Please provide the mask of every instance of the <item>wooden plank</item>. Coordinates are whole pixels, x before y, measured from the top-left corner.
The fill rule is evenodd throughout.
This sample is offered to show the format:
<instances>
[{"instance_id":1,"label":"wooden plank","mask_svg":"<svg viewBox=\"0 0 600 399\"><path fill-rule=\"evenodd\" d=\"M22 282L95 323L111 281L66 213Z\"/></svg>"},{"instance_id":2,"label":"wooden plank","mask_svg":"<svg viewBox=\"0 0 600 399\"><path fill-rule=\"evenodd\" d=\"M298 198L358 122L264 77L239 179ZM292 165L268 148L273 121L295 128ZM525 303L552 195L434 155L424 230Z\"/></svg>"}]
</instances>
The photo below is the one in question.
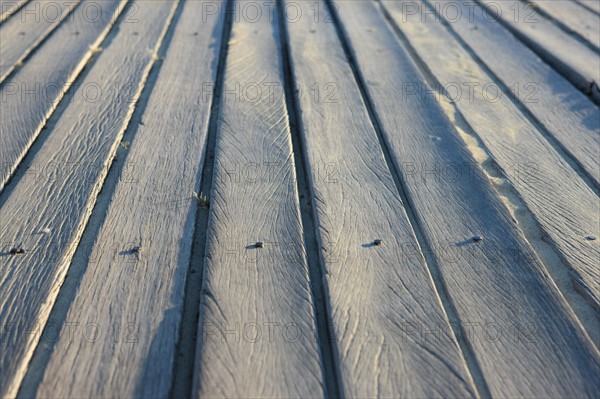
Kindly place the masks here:
<instances>
[{"instance_id":1,"label":"wooden plank","mask_svg":"<svg viewBox=\"0 0 600 399\"><path fill-rule=\"evenodd\" d=\"M55 34L49 39L41 49L32 56L31 60L5 82L0 89L0 98L2 102L2 117L0 121L0 158L2 162L0 173L0 191L6 183L44 127L47 121L78 76L97 50L126 4L127 0L114 0L98 2L94 0L84 0L81 8L97 7L98 18L87 18L83 12L77 12L56 30Z\"/></svg>"},{"instance_id":2,"label":"wooden plank","mask_svg":"<svg viewBox=\"0 0 600 399\"><path fill-rule=\"evenodd\" d=\"M596 0L573 0L585 8L594 12L598 14L600 14L600 1Z\"/></svg>"},{"instance_id":3,"label":"wooden plank","mask_svg":"<svg viewBox=\"0 0 600 399\"><path fill-rule=\"evenodd\" d=\"M205 2L188 1L183 8L155 85L134 139L130 146L126 162L146 166L135 175L136 183L121 180L117 185L91 256L94 262L89 264L66 318L70 322L94 321L101 326L121 326L117 340L112 334L103 334L92 346L84 340L72 341L64 330L55 346L42 383L36 396L45 397L168 397L171 385L176 344L181 317L186 273L189 264L197 203L192 194L200 184L212 94L205 89L215 80L216 71L213 67L219 55L223 13L211 13L202 18ZM131 253L131 243L139 243L141 250L138 254ZM222 3L214 3L216 8L223 10ZM137 372L124 373L123 369Z\"/></svg>"},{"instance_id":4,"label":"wooden plank","mask_svg":"<svg viewBox=\"0 0 600 399\"><path fill-rule=\"evenodd\" d=\"M585 239L589 235L599 235L598 212L600 208L600 198L579 176L564 159L541 135L535 127L505 95L491 101L491 94L484 89L475 89L471 98L456 101L456 107L464 116L467 122L479 136L501 169L520 195L538 222L574 271L574 279L595 307L600 310L600 271L598 264L600 253L597 243ZM402 30L443 87L452 83L479 82L482 87L493 80L448 33L442 25L432 20L425 23L403 12L402 2L385 2L397 21L403 21Z\"/></svg>"},{"instance_id":5,"label":"wooden plank","mask_svg":"<svg viewBox=\"0 0 600 399\"><path fill-rule=\"evenodd\" d=\"M238 11L247 4L257 7L256 18L238 18L232 29L216 143L212 193L210 197L210 214L200 310L198 348L193 397L323 397L324 391L320 354L316 338L313 303L308 278L308 267L304 245L290 134L283 87L280 49L275 40L278 34L277 15L272 3L237 2ZM262 249L255 246L257 241L264 243Z\"/></svg>"},{"instance_id":6,"label":"wooden plank","mask_svg":"<svg viewBox=\"0 0 600 399\"><path fill-rule=\"evenodd\" d=\"M534 51L545 61L559 72L581 91L590 96L596 103L600 105L600 88L598 84L600 80L600 56L575 38L566 33L548 20L536 13L534 8L528 7L526 3L515 2L484 0L476 0L487 9L488 17L493 17L506 26L514 34Z\"/></svg>"},{"instance_id":7,"label":"wooden plank","mask_svg":"<svg viewBox=\"0 0 600 399\"><path fill-rule=\"evenodd\" d=\"M368 91L397 169L401 171L409 204L423 234L426 253L431 253L433 266L437 265L451 304L455 307L467 341L472 349L483 379L478 384L481 397L587 397L594 396L600 387L596 376L600 370L598 353L540 263L514 224L509 213L481 169L473 165L475 161L456 130L446 117L430 90L411 96L407 84L424 85L423 77L411 61L411 54L399 44L374 4L367 1L338 1L336 5ZM482 241L474 242L473 235L481 235ZM432 40L429 35L423 35L424 40Z\"/></svg>"},{"instance_id":8,"label":"wooden plank","mask_svg":"<svg viewBox=\"0 0 600 399\"><path fill-rule=\"evenodd\" d=\"M552 135L560 144L581 166L594 181L600 187L600 109L549 66L541 61L534 53L500 25L485 17L479 6L472 4L472 19L466 18L454 19L447 14L448 27L457 34L495 76L502 83L511 90L519 100ZM465 3L455 3L450 0L429 2L439 10L455 7L466 17L470 11ZM440 13L443 18L446 13Z\"/></svg>"},{"instance_id":9,"label":"wooden plank","mask_svg":"<svg viewBox=\"0 0 600 399\"><path fill-rule=\"evenodd\" d=\"M439 395L462 398L475 396L471 378L421 253L417 250L407 255L405 249L419 247L393 179L378 142L378 138L333 25L324 18L313 18L315 10L325 11L324 2L287 2L302 11L303 18L294 19L288 26L296 83L300 89L299 106L302 117L302 133L313 193L311 201L314 207L324 254L323 261L328 288L333 330L343 397L434 397ZM436 340L406 339L408 326L439 326L444 333L443 339ZM384 241L380 247L371 244L376 238Z\"/></svg>"},{"instance_id":10,"label":"wooden plank","mask_svg":"<svg viewBox=\"0 0 600 399\"><path fill-rule=\"evenodd\" d=\"M5 20L9 18L21 8L31 0L0 0L0 23L4 22Z\"/></svg>"},{"instance_id":11,"label":"wooden plank","mask_svg":"<svg viewBox=\"0 0 600 399\"><path fill-rule=\"evenodd\" d=\"M64 1L33 0L17 12L14 17L0 27L0 83L16 68L21 66L26 57L34 51L63 21L69 17L81 0Z\"/></svg>"},{"instance_id":12,"label":"wooden plank","mask_svg":"<svg viewBox=\"0 0 600 399\"><path fill-rule=\"evenodd\" d=\"M110 44L91 69L75 94L76 99L67 106L38 152L24 163L24 169L35 165L39 172L24 174L4 191L0 210L2 254L0 272L0 323L7 331L0 342L0 396L14 396L69 266L70 260L83 231L125 128L154 59L155 53L173 13L176 3L169 1L139 1L132 4L138 8L138 23L121 24ZM89 85L96 87L101 94L96 101L89 101L86 90ZM12 247L21 247L24 254L7 255Z\"/></svg>"},{"instance_id":13,"label":"wooden plank","mask_svg":"<svg viewBox=\"0 0 600 399\"><path fill-rule=\"evenodd\" d=\"M573 32L585 40L600 51L600 17L592 12L569 0L537 0L534 2L527 0L533 7L537 7L536 10L551 19L568 32Z\"/></svg>"}]
</instances>

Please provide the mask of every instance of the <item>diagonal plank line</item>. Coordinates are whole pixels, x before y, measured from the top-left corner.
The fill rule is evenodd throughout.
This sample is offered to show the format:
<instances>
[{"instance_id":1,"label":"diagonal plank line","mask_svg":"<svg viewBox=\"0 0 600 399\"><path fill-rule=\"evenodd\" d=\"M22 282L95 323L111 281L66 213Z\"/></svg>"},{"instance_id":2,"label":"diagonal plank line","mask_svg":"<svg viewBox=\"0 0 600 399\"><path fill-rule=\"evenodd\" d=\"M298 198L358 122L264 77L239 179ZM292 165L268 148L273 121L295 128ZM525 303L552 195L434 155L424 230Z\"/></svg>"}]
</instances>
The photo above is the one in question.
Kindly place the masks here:
<instances>
[{"instance_id":1,"label":"diagonal plank line","mask_svg":"<svg viewBox=\"0 0 600 399\"><path fill-rule=\"evenodd\" d=\"M396 167L387 142L382 132L382 127L374 107L364 79L361 73L347 38L347 34L334 5L330 0L325 0L331 14L339 37L353 72L371 120L380 142L384 157L406 209L406 212L421 251L425 259L425 263L430 272L442 306L450 321L450 325L454 336L462 352L469 371L473 379L478 396L488 398L492 396L485 380L480 366L474 354L474 350L468 340L463 339L467 336L452 300L449 296L437 262L432 255L433 251L424 234L421 226L416 216L415 208L412 200L408 195L408 191L405 183Z\"/></svg>"},{"instance_id":2,"label":"diagonal plank line","mask_svg":"<svg viewBox=\"0 0 600 399\"><path fill-rule=\"evenodd\" d=\"M323 377L325 382L327 397L332 398L344 397L340 383L340 373L333 347L333 334L331 330L330 300L323 273L323 261L317 237L317 228L314 216L315 209L306 201L310 198L315 198L312 188L308 181L308 176L305 146L300 133L303 129L299 108L299 103L296 90L297 85L295 79L290 54L290 45L288 29L283 7L283 0L278 0L278 10L280 29L280 38L283 55L283 64L285 80L285 91L296 172L304 239L309 267L311 289L313 294L319 343L323 365Z\"/></svg>"},{"instance_id":3,"label":"diagonal plank line","mask_svg":"<svg viewBox=\"0 0 600 399\"><path fill-rule=\"evenodd\" d=\"M174 367L172 388L169 397L174 398L192 397L193 378L196 356L197 336L199 319L199 307L202 291L202 280L208 236L209 207L204 204L198 204L197 209L190 262L187 273L180 333L176 351L178 355ZM233 14L234 0L227 0L223 27L217 67L216 82L213 92L208 129L200 189L197 195L208 195L212 190L214 159L219 113L225 78L225 70L229 45L233 23Z\"/></svg>"},{"instance_id":4,"label":"diagonal plank line","mask_svg":"<svg viewBox=\"0 0 600 399\"><path fill-rule=\"evenodd\" d=\"M3 101L3 112L4 116L0 125L0 129L4 132L12 130L14 125L18 126L19 132L11 132L17 137L23 136L22 141L4 148L2 170L0 170L0 194L7 190L13 178L19 176L21 165L27 161L48 136L41 135L50 123L56 120L78 87L97 60L97 50L109 43L113 27L121 23L127 13L122 12L127 8L128 0L120 0L113 14L109 17L110 21L90 44L88 49L81 53L78 63L69 65L71 71L64 74L51 75L47 74L40 78L44 83L46 88L56 83L50 79L56 79L61 85L60 90L56 95L44 100L35 99L32 101L30 96L23 100L9 94L10 90L7 85L20 83L22 88L31 79L37 79L39 75L29 68L38 59L34 58L31 64L21 69L8 79L0 83L0 94L5 97ZM20 118L27 118L29 122L33 122L35 127L28 130L28 125L19 124ZM46 54L41 54L48 49L49 44L38 54L43 59ZM19 112L13 111L19 108Z\"/></svg>"},{"instance_id":5,"label":"diagonal plank line","mask_svg":"<svg viewBox=\"0 0 600 399\"><path fill-rule=\"evenodd\" d=\"M48 321L42 330L41 336L51 336L54 328L65 325L70 307L77 294L77 290L86 271L94 246L89 244L95 242L111 202L110 200L120 179L126 168L126 163L113 161L85 228L75 250L68 273L61 287L49 316ZM37 344L18 392L17 398L26 398L35 397L53 353L53 342L49 343L43 340ZM147 83L143 88L139 100L136 104L130 123L122 139L123 142L132 142L138 132L137 127L145 110L163 64L159 62L154 64L148 76ZM181 2L168 29L158 54L163 54L171 40L174 28L181 13L183 1ZM127 150L120 146L117 151L115 158L125 158ZM126 16L127 12L120 14L115 26ZM126 7L119 7L122 11ZM85 79L85 75L80 78Z\"/></svg>"},{"instance_id":6,"label":"diagonal plank line","mask_svg":"<svg viewBox=\"0 0 600 399\"><path fill-rule=\"evenodd\" d=\"M15 14L22 8L32 0L18 0L20 1L14 0L16 1L9 1L9 3L11 3L15 6L0 14L0 27L7 20ZM7 3L6 1L3 3ZM0 10L0 12L2 11L4 10Z\"/></svg>"},{"instance_id":7,"label":"diagonal plank line","mask_svg":"<svg viewBox=\"0 0 600 399\"><path fill-rule=\"evenodd\" d=\"M69 8L67 12L64 12L60 19L43 32L41 36L28 47L24 51L15 61L13 64L3 71L0 77L0 85L15 73L19 69L20 69L25 62L56 32L59 27L67 21L74 12L78 9L82 2L82 0L78 0L77 4Z\"/></svg>"}]
</instances>

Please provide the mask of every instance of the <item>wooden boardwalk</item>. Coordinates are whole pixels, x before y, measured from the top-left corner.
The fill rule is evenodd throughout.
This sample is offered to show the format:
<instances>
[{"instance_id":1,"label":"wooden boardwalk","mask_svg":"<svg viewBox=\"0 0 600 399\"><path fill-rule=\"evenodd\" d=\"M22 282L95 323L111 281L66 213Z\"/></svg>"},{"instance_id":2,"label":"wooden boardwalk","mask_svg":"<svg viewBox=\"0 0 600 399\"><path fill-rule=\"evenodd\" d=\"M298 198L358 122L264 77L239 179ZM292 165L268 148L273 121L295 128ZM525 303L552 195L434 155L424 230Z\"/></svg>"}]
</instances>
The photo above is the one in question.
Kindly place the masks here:
<instances>
[{"instance_id":1,"label":"wooden boardwalk","mask_svg":"<svg viewBox=\"0 0 600 399\"><path fill-rule=\"evenodd\" d=\"M432 398L597 398L600 393L600 11L598 0L275 0L0 0L0 398L168 397L305 398Z\"/></svg>"}]
</instances>

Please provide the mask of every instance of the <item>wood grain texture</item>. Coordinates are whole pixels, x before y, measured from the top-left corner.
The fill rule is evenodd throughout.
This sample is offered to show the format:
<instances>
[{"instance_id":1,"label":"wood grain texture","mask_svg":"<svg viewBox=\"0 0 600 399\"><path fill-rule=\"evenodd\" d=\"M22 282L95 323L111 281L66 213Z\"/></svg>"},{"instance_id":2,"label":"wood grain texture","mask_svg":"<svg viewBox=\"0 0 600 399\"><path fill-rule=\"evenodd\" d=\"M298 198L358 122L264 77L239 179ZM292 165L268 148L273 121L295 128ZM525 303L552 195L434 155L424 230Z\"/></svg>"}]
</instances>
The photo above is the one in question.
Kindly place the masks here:
<instances>
[{"instance_id":1,"label":"wood grain texture","mask_svg":"<svg viewBox=\"0 0 600 399\"><path fill-rule=\"evenodd\" d=\"M113 25L127 1L117 0L97 2L93 0L83 0L82 9L89 4L97 8L100 18L87 18L83 12L75 12L72 19L68 19L57 29L55 33L25 65L0 87L0 97L2 101L2 117L0 121L0 158L2 162L0 173L0 191L2 189L35 140L44 128L47 120L55 110L61 100L72 101L70 97L64 98L65 94L75 81Z\"/></svg>"},{"instance_id":2,"label":"wood grain texture","mask_svg":"<svg viewBox=\"0 0 600 399\"><path fill-rule=\"evenodd\" d=\"M77 100L68 105L53 128L43 146L23 167L27 168L36 165L38 172L25 174L4 192L3 204L0 209L2 254L0 272L0 325L10 326L10 331L0 343L0 396L14 397L28 361L31 356L68 268L71 258L83 231L125 128L130 118L139 93L155 57L154 53L164 34L176 3L169 1L138 1L138 23L122 24L112 40L88 74L75 94ZM83 92L87 84L98 85L103 94L95 101L86 101ZM14 247L22 247L25 253L9 256L8 251ZM120 90L109 90L117 85Z\"/></svg>"},{"instance_id":3,"label":"wood grain texture","mask_svg":"<svg viewBox=\"0 0 600 399\"><path fill-rule=\"evenodd\" d=\"M600 2L596 0L572 0L574 1L581 5L585 8L594 12L600 15Z\"/></svg>"},{"instance_id":4,"label":"wood grain texture","mask_svg":"<svg viewBox=\"0 0 600 399\"><path fill-rule=\"evenodd\" d=\"M408 94L406 84L424 84L423 77L411 62L409 52L395 41L394 34L371 1L338 1L337 7L369 92L397 167L406 181L407 193L441 274L449 297L458 314L466 339L471 346L490 394L497 397L560 397L564 396L593 397L600 387L596 376L600 369L600 360L597 351L576 320L573 314L514 224L508 211L479 167L472 165L475 161L429 90L413 95ZM472 239L475 234L484 238L476 244ZM489 112L482 111L481 116L488 116Z\"/></svg>"},{"instance_id":5,"label":"wood grain texture","mask_svg":"<svg viewBox=\"0 0 600 399\"><path fill-rule=\"evenodd\" d=\"M475 397L470 376L429 273L390 171L387 165L361 95L332 23L312 16L315 9L325 10L324 3L296 2L304 17L287 24L296 82L301 94L299 103L303 126L302 133L313 193L312 200L317 220L332 314L332 324L343 397ZM438 326L444 334L428 340L407 335L410 329L420 325ZM384 241L381 246L372 245L375 238ZM411 253L406 253L407 248L416 249Z\"/></svg>"},{"instance_id":6,"label":"wood grain texture","mask_svg":"<svg viewBox=\"0 0 600 399\"><path fill-rule=\"evenodd\" d=\"M596 103L600 103L600 89L598 85L600 81L600 56L595 52L548 20L526 4L518 1L506 1L476 0L488 10L489 15L495 17L511 30L515 35L532 49L545 61L562 74L574 85L593 99Z\"/></svg>"},{"instance_id":7,"label":"wood grain texture","mask_svg":"<svg viewBox=\"0 0 600 399\"><path fill-rule=\"evenodd\" d=\"M594 46L596 49L600 50L600 18L599 16L575 3L571 0L536 0L533 4L540 11L553 20L567 31L572 32L578 35Z\"/></svg>"},{"instance_id":8,"label":"wood grain texture","mask_svg":"<svg viewBox=\"0 0 600 399\"><path fill-rule=\"evenodd\" d=\"M478 5L471 5L473 9L471 21L467 17L456 20L446 18L448 25L495 75L506 87L511 88L517 98L571 155L594 181L600 187L600 109L584 95L574 88L569 82L556 72L500 25L483 16L483 12ZM468 15L469 10L465 3L456 3L449 0L428 2L438 9L457 5L464 16ZM490 98L496 97L490 88Z\"/></svg>"},{"instance_id":9,"label":"wood grain texture","mask_svg":"<svg viewBox=\"0 0 600 399\"><path fill-rule=\"evenodd\" d=\"M0 0L0 23L1 23L8 19L22 7L31 0Z\"/></svg>"},{"instance_id":10,"label":"wood grain texture","mask_svg":"<svg viewBox=\"0 0 600 399\"><path fill-rule=\"evenodd\" d=\"M14 68L20 66L28 55L65 20L70 17L81 0L64 1L33 0L18 11L13 17L0 27L0 83L12 72Z\"/></svg>"},{"instance_id":11,"label":"wood grain texture","mask_svg":"<svg viewBox=\"0 0 600 399\"><path fill-rule=\"evenodd\" d=\"M201 18L204 2L188 1L184 6L155 85L134 139L130 146L126 162L143 166L135 176L135 182L121 180L116 187L102 228L95 243L87 270L80 284L66 320L83 324L92 320L104 327L121 326L115 335L104 334L92 346L84 340L73 341L63 331L55 347L38 394L42 397L167 397L171 386L176 343L181 317L186 272L189 264L197 203L193 195L200 183L212 94L205 89L215 78L221 36L223 15L218 13ZM132 246L141 246L139 253L132 252ZM137 372L124 373L123 369Z\"/></svg>"},{"instance_id":12,"label":"wood grain texture","mask_svg":"<svg viewBox=\"0 0 600 399\"><path fill-rule=\"evenodd\" d=\"M598 310L600 307L600 270L598 266L600 251L597 242L586 240L586 236L600 234L599 227L600 198L566 162L562 156L544 139L536 128L505 95L491 102L484 90L474 90L472 98L456 101L456 105L474 131L478 134L500 168L518 192L538 222L549 236L574 272L574 279ZM446 86L452 82L480 82L481 86L493 81L446 30L441 24L432 21L423 23L407 14L402 14L402 4L396 1L384 1L398 22L403 21L402 30L441 84Z\"/></svg>"},{"instance_id":13,"label":"wood grain texture","mask_svg":"<svg viewBox=\"0 0 600 399\"><path fill-rule=\"evenodd\" d=\"M278 36L277 15L273 6L255 2L262 16L256 20L241 17L233 26L225 74L225 82L216 141L213 187L210 199L210 216L200 313L196 378L192 395L202 397L323 397L323 381L320 356L316 336L312 296L308 279L308 268L303 239L288 117L284 97L280 49L275 40ZM254 246L257 241L265 243L261 249Z\"/></svg>"}]
</instances>

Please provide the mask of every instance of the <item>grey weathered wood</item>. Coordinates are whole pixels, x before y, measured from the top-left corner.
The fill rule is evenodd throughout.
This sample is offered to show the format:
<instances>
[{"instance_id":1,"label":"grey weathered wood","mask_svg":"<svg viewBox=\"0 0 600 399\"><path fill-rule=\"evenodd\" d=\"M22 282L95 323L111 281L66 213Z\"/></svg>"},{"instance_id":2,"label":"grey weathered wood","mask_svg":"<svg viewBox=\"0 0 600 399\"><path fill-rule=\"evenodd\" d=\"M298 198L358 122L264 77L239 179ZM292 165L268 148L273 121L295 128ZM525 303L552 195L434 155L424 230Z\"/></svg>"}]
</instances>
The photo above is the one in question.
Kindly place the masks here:
<instances>
[{"instance_id":1,"label":"grey weathered wood","mask_svg":"<svg viewBox=\"0 0 600 399\"><path fill-rule=\"evenodd\" d=\"M71 97L63 97L96 51L123 9L128 0L113 0L98 2L94 0L83 0L82 7L90 4L98 8L101 18L87 18L83 12L76 12L59 27L54 34L24 66L4 83L0 89L0 96L2 103L2 117L0 121L0 157L2 161L0 173L0 190L1 190L44 127L48 118L52 115L61 100L72 101Z\"/></svg>"},{"instance_id":2,"label":"grey weathered wood","mask_svg":"<svg viewBox=\"0 0 600 399\"><path fill-rule=\"evenodd\" d=\"M9 18L28 2L31 0L0 0L0 23L4 22L5 20Z\"/></svg>"},{"instance_id":3,"label":"grey weathered wood","mask_svg":"<svg viewBox=\"0 0 600 399\"><path fill-rule=\"evenodd\" d=\"M410 95L406 84L424 84L422 76L415 68L409 52L395 41L394 35L373 3L364 1L338 1L337 6L380 121L396 165L400 169L419 223L439 269L450 300L456 310L485 382L480 381L478 387L487 387L492 396L503 397L594 396L600 387L597 375L600 370L598 353L540 263L514 224L508 211L479 167L473 166L474 158L429 91ZM488 108L482 108L482 118L489 116ZM483 237L482 241L475 243L472 238L476 235ZM423 40L433 40L429 35L423 35Z\"/></svg>"},{"instance_id":4,"label":"grey weathered wood","mask_svg":"<svg viewBox=\"0 0 600 399\"><path fill-rule=\"evenodd\" d=\"M280 49L275 40L278 34L275 9L264 3L253 3L261 8L259 20L240 18L233 25L225 75L225 92L222 99L216 142L213 188L210 200L210 215L199 323L198 349L193 395L203 397L323 397L323 380L315 327L314 314L296 185L290 132L283 88ZM264 243L261 249L254 245L259 241Z\"/></svg>"},{"instance_id":5,"label":"grey weathered wood","mask_svg":"<svg viewBox=\"0 0 600 399\"><path fill-rule=\"evenodd\" d=\"M575 33L587 41L600 50L600 17L587 9L584 8L570 0L537 0L533 3L543 13L570 32Z\"/></svg>"},{"instance_id":6,"label":"grey weathered wood","mask_svg":"<svg viewBox=\"0 0 600 399\"><path fill-rule=\"evenodd\" d=\"M126 159L127 164L140 165L134 181L122 180L117 184L104 222L91 253L91 259L66 318L68 322L94 321L104 328L119 326L114 334L105 333L92 345L79 337L73 342L64 329L55 347L38 392L39 397L167 397L171 386L176 344L181 317L186 273L189 264L197 203L192 193L198 190L202 169L212 94L206 89L214 82L223 17L222 13L208 14L201 19L204 2L188 1L183 8L150 98ZM136 245L142 247L137 254L131 251Z\"/></svg>"},{"instance_id":7,"label":"grey weathered wood","mask_svg":"<svg viewBox=\"0 0 600 399\"><path fill-rule=\"evenodd\" d=\"M25 58L49 35L64 21L69 17L81 0L61 1L39 0L33 0L22 8L9 20L0 27L0 83L17 67L20 66Z\"/></svg>"},{"instance_id":8,"label":"grey weathered wood","mask_svg":"<svg viewBox=\"0 0 600 399\"><path fill-rule=\"evenodd\" d=\"M325 22L324 14L314 19L316 9L325 11L324 2L293 2L304 16L288 24L290 43L296 82L300 89L300 104L303 140L314 195L312 199L318 225L328 288L334 338L343 397L475 397L471 378L433 283L409 221L359 90L332 23ZM406 338L410 326L439 326L444 335L430 340ZM375 239L383 240L380 246L372 245ZM415 248L412 253L406 254L406 248Z\"/></svg>"},{"instance_id":9,"label":"grey weathered wood","mask_svg":"<svg viewBox=\"0 0 600 399\"><path fill-rule=\"evenodd\" d=\"M572 0L574 1L586 8L595 12L600 15L600 1L596 0Z\"/></svg>"},{"instance_id":10,"label":"grey weathered wood","mask_svg":"<svg viewBox=\"0 0 600 399\"><path fill-rule=\"evenodd\" d=\"M96 198L139 94L155 57L154 53L165 32L176 3L169 1L137 1L139 23L122 24L110 44L103 52L75 94L75 99L67 106L42 147L23 167L33 167L28 174L21 175L4 193L3 203L0 209L2 254L0 272L0 325L11 327L0 342L0 396L14 396L69 266L70 260L92 210ZM94 102L84 100L83 93L87 84L98 84L103 94ZM7 255L11 247L22 247L25 253L17 255ZM119 90L109 90L117 86Z\"/></svg>"},{"instance_id":11,"label":"grey weathered wood","mask_svg":"<svg viewBox=\"0 0 600 399\"><path fill-rule=\"evenodd\" d=\"M531 48L542 58L586 94L590 95L596 103L600 103L600 89L598 85L600 81L600 56L578 40L562 30L525 3L508 1L476 0L485 7L491 16L497 17L514 34Z\"/></svg>"},{"instance_id":12,"label":"grey weathered wood","mask_svg":"<svg viewBox=\"0 0 600 399\"><path fill-rule=\"evenodd\" d=\"M450 20L448 25L477 55L502 83L509 87L521 102L545 127L552 135L582 166L590 177L600 186L600 109L587 98L500 25L483 16L482 10L477 5L473 6L472 20L466 17L459 20ZM461 7L462 15L467 16L469 11L465 3L457 3L450 0L429 2L440 10L451 5Z\"/></svg>"},{"instance_id":13,"label":"grey weathered wood","mask_svg":"<svg viewBox=\"0 0 600 399\"><path fill-rule=\"evenodd\" d=\"M600 253L597 243L586 240L586 236L598 234L598 212L600 208L600 199L550 144L542 138L540 133L505 95L491 101L485 90L473 90L473 97L456 101L456 106L464 116L467 122L479 136L497 163L519 193L543 229L550 237L575 273L575 280L596 307L600 310L600 271L598 264ZM402 14L402 2L384 1L397 20L404 21L401 28L442 86L455 82L489 82L493 81L446 30L442 25L433 21L423 23L407 14Z\"/></svg>"}]
</instances>

